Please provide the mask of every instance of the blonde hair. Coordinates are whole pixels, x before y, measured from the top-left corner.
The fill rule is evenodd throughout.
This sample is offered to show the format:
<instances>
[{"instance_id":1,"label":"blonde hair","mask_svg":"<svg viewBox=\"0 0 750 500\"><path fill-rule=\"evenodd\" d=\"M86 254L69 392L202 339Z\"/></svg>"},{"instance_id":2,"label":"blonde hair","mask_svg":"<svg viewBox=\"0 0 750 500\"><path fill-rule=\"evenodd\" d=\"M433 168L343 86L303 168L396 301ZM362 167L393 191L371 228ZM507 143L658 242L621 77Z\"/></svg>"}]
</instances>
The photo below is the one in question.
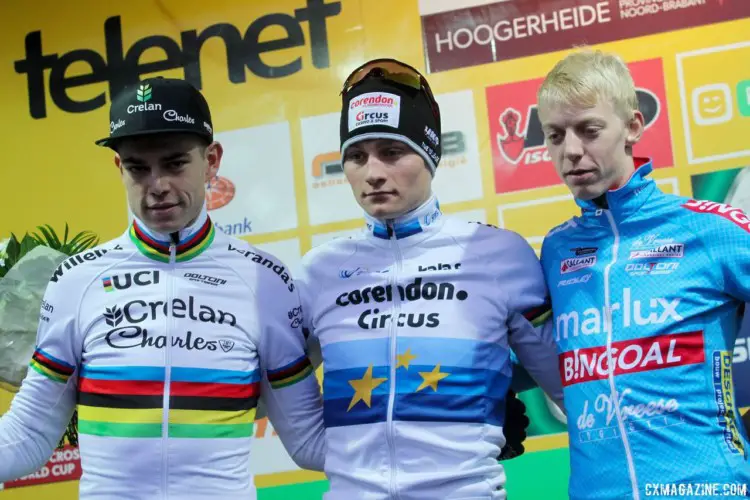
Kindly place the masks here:
<instances>
[{"instance_id":1,"label":"blonde hair","mask_svg":"<svg viewBox=\"0 0 750 500\"><path fill-rule=\"evenodd\" d=\"M594 107L600 99L608 99L616 112L626 121L632 118L634 110L638 110L638 102L633 79L626 64L618 55L584 48L570 54L556 64L544 80L537 93L537 101L540 109L571 105L585 107Z\"/></svg>"}]
</instances>

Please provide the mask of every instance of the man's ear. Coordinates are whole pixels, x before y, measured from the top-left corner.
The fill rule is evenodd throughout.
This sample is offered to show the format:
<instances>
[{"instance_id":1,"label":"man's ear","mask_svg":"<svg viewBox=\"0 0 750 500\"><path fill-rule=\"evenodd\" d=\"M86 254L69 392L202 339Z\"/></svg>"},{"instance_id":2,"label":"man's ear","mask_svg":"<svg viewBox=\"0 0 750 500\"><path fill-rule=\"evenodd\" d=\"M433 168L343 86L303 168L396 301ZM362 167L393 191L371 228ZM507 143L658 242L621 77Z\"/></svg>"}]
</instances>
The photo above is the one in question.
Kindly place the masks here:
<instances>
[{"instance_id":1,"label":"man's ear","mask_svg":"<svg viewBox=\"0 0 750 500\"><path fill-rule=\"evenodd\" d=\"M115 153L113 161L116 167L120 172L121 175L123 175L123 171L121 159L119 155L120 154Z\"/></svg>"},{"instance_id":2,"label":"man's ear","mask_svg":"<svg viewBox=\"0 0 750 500\"><path fill-rule=\"evenodd\" d=\"M638 142L639 142L645 129L645 119L642 113L638 110L634 110L631 118L627 125L628 130L626 140L626 147L630 148Z\"/></svg>"},{"instance_id":3,"label":"man's ear","mask_svg":"<svg viewBox=\"0 0 750 500\"><path fill-rule=\"evenodd\" d=\"M217 176L223 154L223 147L219 142L213 141L206 149L205 153L208 164L205 181L208 183Z\"/></svg>"}]
</instances>

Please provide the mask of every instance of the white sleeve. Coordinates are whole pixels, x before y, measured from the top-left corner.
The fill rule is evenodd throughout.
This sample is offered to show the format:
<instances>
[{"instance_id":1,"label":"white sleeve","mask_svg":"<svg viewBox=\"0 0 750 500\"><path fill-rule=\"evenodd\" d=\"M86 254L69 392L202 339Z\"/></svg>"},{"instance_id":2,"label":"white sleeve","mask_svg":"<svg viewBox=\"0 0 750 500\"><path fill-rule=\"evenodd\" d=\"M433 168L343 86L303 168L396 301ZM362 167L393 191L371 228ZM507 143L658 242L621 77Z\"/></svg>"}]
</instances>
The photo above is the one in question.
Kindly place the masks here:
<instances>
[{"instance_id":1,"label":"white sleeve","mask_svg":"<svg viewBox=\"0 0 750 500\"><path fill-rule=\"evenodd\" d=\"M291 291L274 273L268 273L265 285L258 293L259 307L263 332L260 347L260 357L263 370L261 397L266 407L269 418L291 458L301 468L320 471L324 468L326 449L322 396L314 371L306 352L305 338L302 332L302 310L296 285Z\"/></svg>"},{"instance_id":2,"label":"white sleeve","mask_svg":"<svg viewBox=\"0 0 750 500\"><path fill-rule=\"evenodd\" d=\"M72 417L76 405L77 383L77 368L80 362L81 354L76 315L81 294L78 290L71 290L72 282L49 283L44 295L37 334L36 349L30 362L28 372L11 404L9 411L0 418L0 482L10 481L35 472L43 466L51 456Z\"/></svg>"},{"instance_id":3,"label":"white sleeve","mask_svg":"<svg viewBox=\"0 0 750 500\"><path fill-rule=\"evenodd\" d=\"M306 339L308 356L314 368L317 369L322 363L322 353L318 338L315 334L313 325L314 309L314 300L321 288L321 284L320 280L315 280L312 275L313 264L311 251L303 258L301 268L295 280L299 294L302 310L302 330Z\"/></svg>"},{"instance_id":4,"label":"white sleeve","mask_svg":"<svg viewBox=\"0 0 750 500\"><path fill-rule=\"evenodd\" d=\"M516 240L512 247L513 262L514 268L509 276L513 278L508 283L512 288L509 293L509 343L523 367L542 389L559 407L563 408L563 391L559 368L557 349L553 334L553 326L551 314L551 306L540 262L530 245L520 235L514 235Z\"/></svg>"}]
</instances>

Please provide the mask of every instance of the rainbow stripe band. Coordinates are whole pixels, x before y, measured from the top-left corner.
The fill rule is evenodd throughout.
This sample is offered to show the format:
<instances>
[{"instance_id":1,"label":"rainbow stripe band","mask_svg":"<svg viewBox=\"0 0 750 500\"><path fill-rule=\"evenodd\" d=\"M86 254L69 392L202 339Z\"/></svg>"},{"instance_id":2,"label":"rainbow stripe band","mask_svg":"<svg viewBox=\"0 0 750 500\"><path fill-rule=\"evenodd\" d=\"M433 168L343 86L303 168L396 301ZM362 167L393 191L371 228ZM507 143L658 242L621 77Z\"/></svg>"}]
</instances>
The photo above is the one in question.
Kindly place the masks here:
<instances>
[{"instance_id":1,"label":"rainbow stripe band","mask_svg":"<svg viewBox=\"0 0 750 500\"><path fill-rule=\"evenodd\" d=\"M75 372L75 367L55 357L38 347L37 347L30 362L30 367L37 372L51 380L65 384L67 383L70 377Z\"/></svg>"},{"instance_id":2,"label":"rainbow stripe band","mask_svg":"<svg viewBox=\"0 0 750 500\"><path fill-rule=\"evenodd\" d=\"M292 385L304 379L313 372L313 368L307 356L305 355L280 368L273 370L268 370L268 379L272 388L277 389Z\"/></svg>"},{"instance_id":3,"label":"rainbow stripe band","mask_svg":"<svg viewBox=\"0 0 750 500\"><path fill-rule=\"evenodd\" d=\"M257 404L260 391L260 376L258 370L247 372L201 368L172 367L169 404L168 436L178 438L246 438L252 436ZM81 371L78 400L79 432L99 436L142 438L162 437L163 433L165 368L160 367L102 366L84 366Z\"/></svg>"},{"instance_id":4,"label":"rainbow stripe band","mask_svg":"<svg viewBox=\"0 0 750 500\"><path fill-rule=\"evenodd\" d=\"M545 323L552 315L551 304L547 301L540 306L536 307L524 312L524 316L534 327L538 327Z\"/></svg>"},{"instance_id":5,"label":"rainbow stripe band","mask_svg":"<svg viewBox=\"0 0 750 500\"><path fill-rule=\"evenodd\" d=\"M211 244L215 236L215 228L209 216L199 229L185 241L176 246L176 262L182 262L191 260L206 250ZM157 240L148 235L139 225L135 220L130 228L129 235L133 242L142 254L154 260L162 262L169 262L170 256L169 243Z\"/></svg>"}]
</instances>

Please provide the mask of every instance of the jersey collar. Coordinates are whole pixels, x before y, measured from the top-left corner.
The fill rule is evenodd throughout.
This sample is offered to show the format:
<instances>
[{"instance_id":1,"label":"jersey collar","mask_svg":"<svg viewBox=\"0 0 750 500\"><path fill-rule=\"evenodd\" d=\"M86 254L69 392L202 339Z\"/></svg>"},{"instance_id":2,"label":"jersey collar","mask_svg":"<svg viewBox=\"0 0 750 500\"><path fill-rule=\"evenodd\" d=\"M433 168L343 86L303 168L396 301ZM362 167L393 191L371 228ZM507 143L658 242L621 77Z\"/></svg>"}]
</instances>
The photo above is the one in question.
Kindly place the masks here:
<instances>
[{"instance_id":1,"label":"jersey collar","mask_svg":"<svg viewBox=\"0 0 750 500\"><path fill-rule=\"evenodd\" d=\"M421 239L417 235L426 236L439 229L442 223L442 213L437 199L434 194L429 197L427 201L417 208L397 218L383 220L375 218L365 213L366 229L368 236L381 240L390 240L394 235L397 240L406 240L410 242L415 239Z\"/></svg>"},{"instance_id":2,"label":"jersey collar","mask_svg":"<svg viewBox=\"0 0 750 500\"><path fill-rule=\"evenodd\" d=\"M602 213L602 209L609 210L612 214L615 220L622 220L637 212L651 195L656 186L655 182L647 177L653 170L651 158L634 158L636 168L626 183L621 187L609 190L600 197L594 200L583 200L576 198L575 201L582 210L583 217L599 217Z\"/></svg>"},{"instance_id":3,"label":"jersey collar","mask_svg":"<svg viewBox=\"0 0 750 500\"><path fill-rule=\"evenodd\" d=\"M213 241L216 230L207 212L205 204L194 223L178 232L178 242L176 248L176 262L182 262L191 260L206 250ZM169 262L170 256L170 244L172 239L170 234L157 232L150 229L135 216L128 233L130 238L142 254L154 260L165 262Z\"/></svg>"}]
</instances>

